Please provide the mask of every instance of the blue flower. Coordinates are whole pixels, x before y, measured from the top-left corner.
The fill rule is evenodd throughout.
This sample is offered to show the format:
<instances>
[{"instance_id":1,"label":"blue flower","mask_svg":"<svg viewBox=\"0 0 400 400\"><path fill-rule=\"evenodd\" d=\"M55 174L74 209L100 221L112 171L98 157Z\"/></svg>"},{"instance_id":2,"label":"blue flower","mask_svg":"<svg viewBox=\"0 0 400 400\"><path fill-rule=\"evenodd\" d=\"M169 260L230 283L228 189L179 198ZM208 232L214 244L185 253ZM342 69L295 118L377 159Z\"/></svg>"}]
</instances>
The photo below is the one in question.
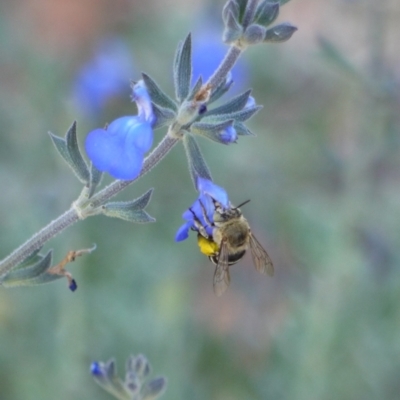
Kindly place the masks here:
<instances>
[{"instance_id":1,"label":"blue flower","mask_svg":"<svg viewBox=\"0 0 400 400\"><path fill-rule=\"evenodd\" d=\"M256 106L256 102L254 97L253 96L249 96L249 97L246 103L245 108L246 110L246 108L250 108Z\"/></svg>"},{"instance_id":2,"label":"blue flower","mask_svg":"<svg viewBox=\"0 0 400 400\"><path fill-rule=\"evenodd\" d=\"M233 126L229 126L223 130L220 134L220 139L226 144L234 143L237 142L237 133L234 127Z\"/></svg>"},{"instance_id":3,"label":"blue flower","mask_svg":"<svg viewBox=\"0 0 400 400\"><path fill-rule=\"evenodd\" d=\"M118 37L111 37L102 40L98 45L93 58L83 65L79 71L76 78L73 89L73 96L80 110L92 114L98 114L104 107L111 98L121 95L127 91L127 83L134 73L134 67L129 46Z\"/></svg>"},{"instance_id":4,"label":"blue flower","mask_svg":"<svg viewBox=\"0 0 400 400\"><path fill-rule=\"evenodd\" d=\"M177 242L182 241L188 238L190 228L191 229L198 230L198 226L195 222L199 222L209 236L212 236L213 230L213 221L215 209L215 201L219 203L224 208L228 208L230 204L227 193L223 188L216 185L210 180L199 177L197 179L197 189L200 193L198 198L189 209L184 212L182 216L186 223L179 228L176 234L175 239Z\"/></svg>"},{"instance_id":5,"label":"blue flower","mask_svg":"<svg viewBox=\"0 0 400 400\"><path fill-rule=\"evenodd\" d=\"M100 365L102 364L98 362L92 362L90 369L91 374L95 376L101 377L105 375L104 366Z\"/></svg>"},{"instance_id":6,"label":"blue flower","mask_svg":"<svg viewBox=\"0 0 400 400\"><path fill-rule=\"evenodd\" d=\"M155 120L151 105L151 101L142 80L133 86L133 92L132 99L137 102L138 112L138 116L127 116L121 117L113 121L104 129L100 128L92 131L87 135L85 142L86 153L93 164L100 171L107 172L116 179L127 180L135 179L140 173L144 158L144 154L150 150L153 140L153 131L152 126Z\"/></svg>"}]
</instances>

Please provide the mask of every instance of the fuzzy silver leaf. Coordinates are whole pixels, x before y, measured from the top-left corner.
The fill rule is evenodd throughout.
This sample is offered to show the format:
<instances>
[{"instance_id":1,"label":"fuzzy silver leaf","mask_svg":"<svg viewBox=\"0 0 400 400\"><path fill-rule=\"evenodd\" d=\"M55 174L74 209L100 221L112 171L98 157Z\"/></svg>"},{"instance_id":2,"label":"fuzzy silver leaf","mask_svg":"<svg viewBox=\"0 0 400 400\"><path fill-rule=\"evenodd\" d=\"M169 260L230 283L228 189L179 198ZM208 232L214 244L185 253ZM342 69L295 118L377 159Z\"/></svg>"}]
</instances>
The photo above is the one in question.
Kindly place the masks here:
<instances>
[{"instance_id":1,"label":"fuzzy silver leaf","mask_svg":"<svg viewBox=\"0 0 400 400\"><path fill-rule=\"evenodd\" d=\"M28 267L26 266L31 266L41 260L43 257L40 253L41 247L33 252L23 261L15 267L16 269L23 268Z\"/></svg>"},{"instance_id":2,"label":"fuzzy silver leaf","mask_svg":"<svg viewBox=\"0 0 400 400\"><path fill-rule=\"evenodd\" d=\"M171 109L169 110L177 111L177 106L175 103L160 87L148 74L142 73L142 77L152 102L164 108Z\"/></svg>"},{"instance_id":3,"label":"fuzzy silver leaf","mask_svg":"<svg viewBox=\"0 0 400 400\"><path fill-rule=\"evenodd\" d=\"M242 123L240 122L235 122L234 125L237 135L242 136L256 136L249 128Z\"/></svg>"},{"instance_id":4,"label":"fuzzy silver leaf","mask_svg":"<svg viewBox=\"0 0 400 400\"><path fill-rule=\"evenodd\" d=\"M144 387L141 394L141 400L154 400L156 399L165 392L167 386L167 382L166 378L162 377L159 377L152 380L144 386Z\"/></svg>"},{"instance_id":5,"label":"fuzzy silver leaf","mask_svg":"<svg viewBox=\"0 0 400 400\"><path fill-rule=\"evenodd\" d=\"M238 20L241 21L245 12L245 11L247 4L248 0L234 0L238 7L239 11L239 16Z\"/></svg>"},{"instance_id":6,"label":"fuzzy silver leaf","mask_svg":"<svg viewBox=\"0 0 400 400\"><path fill-rule=\"evenodd\" d=\"M140 197L134 200L125 202L112 202L105 204L102 208L102 213L107 216L112 217L119 218L130 222L139 223L146 223L155 222L155 219L148 214L144 209L148 204L152 195L153 189L150 189L144 194Z\"/></svg>"},{"instance_id":7,"label":"fuzzy silver leaf","mask_svg":"<svg viewBox=\"0 0 400 400\"><path fill-rule=\"evenodd\" d=\"M88 198L92 197L97 187L100 183L103 175L103 172L99 171L91 162L90 169L90 178L88 194Z\"/></svg>"},{"instance_id":8,"label":"fuzzy silver leaf","mask_svg":"<svg viewBox=\"0 0 400 400\"><path fill-rule=\"evenodd\" d=\"M275 21L279 14L280 7L279 2L272 2L268 0L264 0L258 4L256 11L255 18L255 22L265 27L268 26Z\"/></svg>"},{"instance_id":9,"label":"fuzzy silver leaf","mask_svg":"<svg viewBox=\"0 0 400 400\"><path fill-rule=\"evenodd\" d=\"M196 141L192 135L188 131L183 138L183 142L189 166L191 177L195 186L197 181L197 177L201 177L212 181L211 173L205 161L198 145Z\"/></svg>"},{"instance_id":10,"label":"fuzzy silver leaf","mask_svg":"<svg viewBox=\"0 0 400 400\"><path fill-rule=\"evenodd\" d=\"M263 107L258 105L259 106L255 106L249 107L239 111L227 114L219 115L212 116L213 120L217 122L218 121L224 121L232 119L232 120L236 121L243 122L249 119Z\"/></svg>"},{"instance_id":11,"label":"fuzzy silver leaf","mask_svg":"<svg viewBox=\"0 0 400 400\"><path fill-rule=\"evenodd\" d=\"M242 110L245 106L251 93L251 89L250 89L245 92L237 96L236 96L226 103L220 106L208 111L204 116L207 117L207 116L223 114L231 113Z\"/></svg>"},{"instance_id":12,"label":"fuzzy silver leaf","mask_svg":"<svg viewBox=\"0 0 400 400\"><path fill-rule=\"evenodd\" d=\"M126 366L126 370L135 374L141 379L145 378L149 375L151 371L150 364L146 357L142 354L140 354L136 356L132 355L128 358Z\"/></svg>"},{"instance_id":13,"label":"fuzzy silver leaf","mask_svg":"<svg viewBox=\"0 0 400 400\"><path fill-rule=\"evenodd\" d=\"M229 0L225 5L223 8L222 12L222 16L224 24L226 25L228 17L230 11L234 17L238 20L239 18L239 5L233 0Z\"/></svg>"},{"instance_id":14,"label":"fuzzy silver leaf","mask_svg":"<svg viewBox=\"0 0 400 400\"><path fill-rule=\"evenodd\" d=\"M90 178L90 172L88 166L83 157L79 148L76 132L76 121L74 121L66 135L66 140L68 151L70 155L73 165L74 172L83 183L88 183Z\"/></svg>"},{"instance_id":15,"label":"fuzzy silver leaf","mask_svg":"<svg viewBox=\"0 0 400 400\"><path fill-rule=\"evenodd\" d=\"M289 23L284 23L277 25L267 30L264 39L265 42L271 42L275 43L284 42L290 39L291 37L297 29L297 28Z\"/></svg>"},{"instance_id":16,"label":"fuzzy silver leaf","mask_svg":"<svg viewBox=\"0 0 400 400\"><path fill-rule=\"evenodd\" d=\"M45 256L41 256L39 260L34 264L30 266L26 267L19 268L15 270L10 272L1 279L0 284L5 287L28 286L32 286L43 282L38 281L38 277L42 275L51 267L52 257L52 250L50 250Z\"/></svg>"},{"instance_id":17,"label":"fuzzy silver leaf","mask_svg":"<svg viewBox=\"0 0 400 400\"><path fill-rule=\"evenodd\" d=\"M178 50L174 65L174 82L176 97L179 102L184 101L187 97L189 93L192 74L191 55L192 46L191 41L191 34L189 33L182 45Z\"/></svg>"},{"instance_id":18,"label":"fuzzy silver leaf","mask_svg":"<svg viewBox=\"0 0 400 400\"><path fill-rule=\"evenodd\" d=\"M188 101L193 100L198 92L202 86L203 83L202 78L200 75L195 84L192 88L187 98Z\"/></svg>"},{"instance_id":19,"label":"fuzzy silver leaf","mask_svg":"<svg viewBox=\"0 0 400 400\"><path fill-rule=\"evenodd\" d=\"M221 138L221 133L227 128L233 125L234 120L230 120L218 123L206 122L200 122L194 123L191 127L191 131L193 134L197 134L216 142L223 144L227 144L227 142Z\"/></svg>"},{"instance_id":20,"label":"fuzzy silver leaf","mask_svg":"<svg viewBox=\"0 0 400 400\"><path fill-rule=\"evenodd\" d=\"M156 121L152 129L156 129L166 125L169 125L176 117L176 113L172 110L170 108L166 108L158 105L156 103L152 103L153 112L156 118Z\"/></svg>"},{"instance_id":21,"label":"fuzzy silver leaf","mask_svg":"<svg viewBox=\"0 0 400 400\"><path fill-rule=\"evenodd\" d=\"M232 43L236 41L241 37L242 33L242 28L238 21L235 17L231 11L229 11L228 14L225 24L225 28L224 29L222 38L223 42L228 44Z\"/></svg>"},{"instance_id":22,"label":"fuzzy silver leaf","mask_svg":"<svg viewBox=\"0 0 400 400\"><path fill-rule=\"evenodd\" d=\"M68 131L65 139L57 136L50 132L49 133L51 139L54 145L59 153L82 183L88 184L90 176L90 173L87 165L82 156L77 142L76 133L76 122L74 122Z\"/></svg>"},{"instance_id":23,"label":"fuzzy silver leaf","mask_svg":"<svg viewBox=\"0 0 400 400\"><path fill-rule=\"evenodd\" d=\"M229 90L233 83L233 81L231 78L227 77L227 79L219 84L216 88L211 94L208 104L210 104L216 101L224 95Z\"/></svg>"},{"instance_id":24,"label":"fuzzy silver leaf","mask_svg":"<svg viewBox=\"0 0 400 400\"><path fill-rule=\"evenodd\" d=\"M266 32L266 28L260 25L256 24L251 24L251 25L247 27L243 35L243 41L250 45L254 45L259 43L262 42L265 36Z\"/></svg>"}]
</instances>

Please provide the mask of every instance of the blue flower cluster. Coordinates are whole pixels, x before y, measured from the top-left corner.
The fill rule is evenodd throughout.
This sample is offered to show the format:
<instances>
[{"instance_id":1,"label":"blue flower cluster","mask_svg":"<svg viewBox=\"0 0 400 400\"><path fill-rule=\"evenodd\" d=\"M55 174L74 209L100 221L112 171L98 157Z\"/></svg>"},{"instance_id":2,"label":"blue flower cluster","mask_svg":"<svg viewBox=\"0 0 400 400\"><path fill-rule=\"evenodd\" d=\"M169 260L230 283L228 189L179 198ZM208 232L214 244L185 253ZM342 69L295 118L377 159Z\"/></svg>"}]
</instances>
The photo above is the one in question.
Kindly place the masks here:
<instances>
[{"instance_id":1,"label":"blue flower cluster","mask_svg":"<svg viewBox=\"0 0 400 400\"><path fill-rule=\"evenodd\" d=\"M182 241L188 238L189 233L189 229L198 230L196 223L198 220L208 235L212 237L214 227L211 225L214 221L215 206L214 201L216 201L224 208L229 208L230 204L226 191L221 187L216 185L210 180L199 177L197 179L197 188L199 192L199 196L189 209L184 212L182 216L186 223L181 226L177 232L175 238L177 242Z\"/></svg>"},{"instance_id":2,"label":"blue flower cluster","mask_svg":"<svg viewBox=\"0 0 400 400\"><path fill-rule=\"evenodd\" d=\"M107 172L115 178L123 180L131 180L136 178L140 173L144 158L144 154L150 150L153 142L153 125L155 121L155 117L153 113L151 101L143 81L140 81L133 86L133 93L132 98L136 102L138 109L138 115L121 117L113 121L105 128L96 129L92 131L86 136L85 147L88 157L96 168L103 172Z\"/></svg>"}]
</instances>

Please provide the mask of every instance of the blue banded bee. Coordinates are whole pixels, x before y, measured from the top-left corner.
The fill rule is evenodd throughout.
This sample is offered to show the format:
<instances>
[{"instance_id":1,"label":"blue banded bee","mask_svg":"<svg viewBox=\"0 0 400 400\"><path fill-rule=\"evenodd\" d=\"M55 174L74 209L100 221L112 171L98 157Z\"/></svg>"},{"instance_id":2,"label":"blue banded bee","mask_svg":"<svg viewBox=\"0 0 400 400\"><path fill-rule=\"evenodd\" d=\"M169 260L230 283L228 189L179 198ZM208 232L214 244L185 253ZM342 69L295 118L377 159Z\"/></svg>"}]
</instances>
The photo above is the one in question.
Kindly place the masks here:
<instances>
[{"instance_id":1,"label":"blue banded bee","mask_svg":"<svg viewBox=\"0 0 400 400\"><path fill-rule=\"evenodd\" d=\"M216 201L213 198L215 209L212 223L209 219L202 203L203 217L207 224L212 227L212 235L209 235L204 227L193 211L195 225L194 229L198 232L198 244L202 253L208 256L211 261L216 265L213 282L214 291L217 296L221 296L226 290L230 283L230 278L229 267L242 259L248 249L250 249L254 265L258 272L272 276L274 273L274 269L271 259L265 250L252 233L249 224L242 214L240 207L249 202L249 200L241 204L237 207L232 207L225 209Z\"/></svg>"}]
</instances>

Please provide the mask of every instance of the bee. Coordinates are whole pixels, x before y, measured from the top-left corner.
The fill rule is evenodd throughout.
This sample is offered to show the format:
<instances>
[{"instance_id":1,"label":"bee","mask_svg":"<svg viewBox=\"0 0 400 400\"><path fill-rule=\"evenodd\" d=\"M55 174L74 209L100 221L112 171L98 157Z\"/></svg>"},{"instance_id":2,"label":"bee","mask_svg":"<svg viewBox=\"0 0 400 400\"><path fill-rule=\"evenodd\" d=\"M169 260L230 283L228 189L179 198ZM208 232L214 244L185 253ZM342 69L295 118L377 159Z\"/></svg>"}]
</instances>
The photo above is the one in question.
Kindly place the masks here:
<instances>
[{"instance_id":1,"label":"bee","mask_svg":"<svg viewBox=\"0 0 400 400\"><path fill-rule=\"evenodd\" d=\"M258 272L263 274L272 276L274 273L274 268L271 260L267 252L258 241L251 231L250 226L239 208L250 201L250 199L236 207L232 207L224 209L217 201L213 200L215 208L212 223L209 219L202 203L202 207L204 220L212 227L212 235L208 234L205 228L193 212L194 217L195 229L198 233L198 244L202 253L208 256L211 261L216 265L213 281L213 286L214 292L217 296L221 296L227 289L230 283L230 278L229 267L243 258L247 250L250 249L254 265Z\"/></svg>"}]
</instances>

